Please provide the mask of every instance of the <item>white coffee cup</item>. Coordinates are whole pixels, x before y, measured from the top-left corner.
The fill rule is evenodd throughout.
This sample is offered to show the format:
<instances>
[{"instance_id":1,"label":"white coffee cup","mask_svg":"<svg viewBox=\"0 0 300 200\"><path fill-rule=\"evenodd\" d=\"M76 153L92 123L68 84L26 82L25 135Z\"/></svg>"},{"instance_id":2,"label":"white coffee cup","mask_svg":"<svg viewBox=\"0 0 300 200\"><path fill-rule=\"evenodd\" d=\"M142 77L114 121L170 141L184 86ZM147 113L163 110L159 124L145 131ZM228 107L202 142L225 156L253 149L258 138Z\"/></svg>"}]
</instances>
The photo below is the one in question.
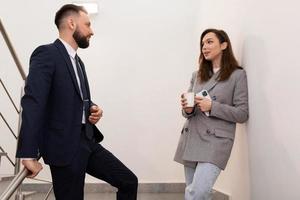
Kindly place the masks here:
<instances>
[{"instance_id":1,"label":"white coffee cup","mask_svg":"<svg viewBox=\"0 0 300 200\"><path fill-rule=\"evenodd\" d=\"M195 94L192 92L187 92L189 93L184 93L184 98L186 99L186 103L187 103L186 107L194 107L194 100Z\"/></svg>"}]
</instances>

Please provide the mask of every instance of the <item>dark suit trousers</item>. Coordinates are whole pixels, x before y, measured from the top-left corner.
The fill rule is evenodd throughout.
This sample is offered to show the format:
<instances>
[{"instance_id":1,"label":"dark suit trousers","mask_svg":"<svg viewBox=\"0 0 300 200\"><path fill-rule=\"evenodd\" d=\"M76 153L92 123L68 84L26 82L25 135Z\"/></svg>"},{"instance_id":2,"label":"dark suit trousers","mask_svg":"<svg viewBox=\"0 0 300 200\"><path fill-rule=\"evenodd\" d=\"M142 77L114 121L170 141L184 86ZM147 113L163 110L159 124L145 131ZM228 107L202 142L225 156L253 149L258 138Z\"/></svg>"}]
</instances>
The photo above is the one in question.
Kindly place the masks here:
<instances>
[{"instance_id":1,"label":"dark suit trousers","mask_svg":"<svg viewBox=\"0 0 300 200\"><path fill-rule=\"evenodd\" d=\"M138 180L134 173L129 170L126 166L111 153L99 144L96 143L87 139L83 129L80 143L80 147L77 152L71 164L63 167L50 165L52 178L56 200L83 200L84 194L84 188L85 174L87 173L110 184L118 189L117 196L117 200L137 200L137 192Z\"/></svg>"}]
</instances>

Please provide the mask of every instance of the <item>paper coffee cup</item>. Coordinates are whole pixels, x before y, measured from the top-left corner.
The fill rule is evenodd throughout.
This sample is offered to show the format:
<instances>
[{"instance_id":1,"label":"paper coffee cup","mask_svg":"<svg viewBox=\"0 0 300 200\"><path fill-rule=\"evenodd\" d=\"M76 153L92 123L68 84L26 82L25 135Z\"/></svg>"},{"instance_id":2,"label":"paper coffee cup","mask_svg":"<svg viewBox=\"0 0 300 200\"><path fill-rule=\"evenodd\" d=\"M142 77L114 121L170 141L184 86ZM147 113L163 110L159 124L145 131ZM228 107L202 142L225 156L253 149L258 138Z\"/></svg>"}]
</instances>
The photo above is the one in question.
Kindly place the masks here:
<instances>
[{"instance_id":1,"label":"paper coffee cup","mask_svg":"<svg viewBox=\"0 0 300 200\"><path fill-rule=\"evenodd\" d=\"M194 98L195 94L192 92L187 92L189 93L184 93L184 98L185 98L187 103L186 107L194 107Z\"/></svg>"}]
</instances>

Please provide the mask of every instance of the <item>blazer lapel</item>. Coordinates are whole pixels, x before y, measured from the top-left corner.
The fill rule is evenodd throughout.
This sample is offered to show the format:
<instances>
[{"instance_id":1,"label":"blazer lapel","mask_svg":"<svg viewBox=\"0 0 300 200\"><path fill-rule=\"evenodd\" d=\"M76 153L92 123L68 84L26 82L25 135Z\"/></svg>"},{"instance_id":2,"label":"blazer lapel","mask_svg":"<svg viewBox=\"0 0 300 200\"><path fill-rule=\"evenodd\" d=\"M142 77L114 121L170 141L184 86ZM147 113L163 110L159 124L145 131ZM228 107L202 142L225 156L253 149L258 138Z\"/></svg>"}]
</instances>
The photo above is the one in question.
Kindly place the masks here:
<instances>
[{"instance_id":1,"label":"blazer lapel","mask_svg":"<svg viewBox=\"0 0 300 200\"><path fill-rule=\"evenodd\" d=\"M70 74L75 88L79 96L81 97L80 91L79 88L76 77L73 67L72 63L71 62L70 57L67 51L62 43L58 38L54 43L54 44L58 49L62 55L66 63Z\"/></svg>"},{"instance_id":2,"label":"blazer lapel","mask_svg":"<svg viewBox=\"0 0 300 200\"><path fill-rule=\"evenodd\" d=\"M218 77L219 72L218 72L214 74L213 75L207 82L203 83L199 83L197 80L197 75L194 80L193 87L192 91L194 91L194 93L198 93L203 90L204 90L204 89L208 91L208 92L214 88L218 82L216 79L217 75Z\"/></svg>"},{"instance_id":3,"label":"blazer lapel","mask_svg":"<svg viewBox=\"0 0 300 200\"><path fill-rule=\"evenodd\" d=\"M203 90L203 88L205 84L201 83L198 82L198 78L196 74L196 78L195 76L194 81L192 91L197 94L198 93Z\"/></svg>"},{"instance_id":4,"label":"blazer lapel","mask_svg":"<svg viewBox=\"0 0 300 200\"><path fill-rule=\"evenodd\" d=\"M214 88L218 82L216 79L218 76L219 72L218 72L214 74L213 75L210 79L203 87L204 90L205 88L208 92Z\"/></svg>"}]
</instances>

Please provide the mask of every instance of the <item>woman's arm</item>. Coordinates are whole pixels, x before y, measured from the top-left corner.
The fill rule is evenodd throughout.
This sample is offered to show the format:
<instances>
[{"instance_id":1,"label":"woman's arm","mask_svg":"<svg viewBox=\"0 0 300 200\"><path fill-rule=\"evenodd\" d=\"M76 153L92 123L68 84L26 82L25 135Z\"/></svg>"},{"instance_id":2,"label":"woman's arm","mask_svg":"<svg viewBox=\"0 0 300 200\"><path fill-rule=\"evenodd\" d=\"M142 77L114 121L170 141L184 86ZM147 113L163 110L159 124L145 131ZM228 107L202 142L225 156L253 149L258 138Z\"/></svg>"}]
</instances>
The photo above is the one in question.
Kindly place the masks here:
<instances>
[{"instance_id":1,"label":"woman's arm","mask_svg":"<svg viewBox=\"0 0 300 200\"><path fill-rule=\"evenodd\" d=\"M210 116L213 116L227 121L239 123L244 123L248 118L248 93L247 78L246 73L243 69L242 71L237 78L234 89L233 98L233 105L229 105L220 103L221 102L212 101L212 105L210 113Z\"/></svg>"}]
</instances>

